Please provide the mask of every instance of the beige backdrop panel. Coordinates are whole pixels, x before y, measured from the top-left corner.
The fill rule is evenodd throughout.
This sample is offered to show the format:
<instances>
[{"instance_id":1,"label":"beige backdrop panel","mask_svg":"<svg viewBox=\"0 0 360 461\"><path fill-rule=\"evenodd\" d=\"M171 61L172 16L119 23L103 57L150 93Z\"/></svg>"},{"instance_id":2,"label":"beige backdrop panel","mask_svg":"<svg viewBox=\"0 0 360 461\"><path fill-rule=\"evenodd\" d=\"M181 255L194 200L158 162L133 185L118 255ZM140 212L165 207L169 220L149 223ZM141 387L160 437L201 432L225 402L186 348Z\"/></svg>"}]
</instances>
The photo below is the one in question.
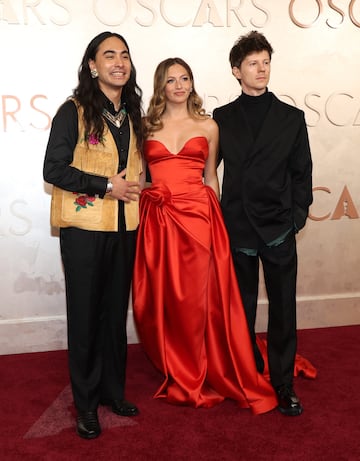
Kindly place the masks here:
<instances>
[{"instance_id":1,"label":"beige backdrop panel","mask_svg":"<svg viewBox=\"0 0 360 461\"><path fill-rule=\"evenodd\" d=\"M49 224L50 187L42 180L42 165L51 119L60 104L77 84L77 69L86 46L93 36L107 29L123 34L128 41L138 73L138 80L144 91L145 108L151 94L153 73L158 61L170 56L181 56L192 66L196 79L196 86L208 111L235 98L241 90L229 71L228 52L237 37L255 28L264 33L275 48L270 88L284 100L305 110L314 161L314 202L307 226L299 236L298 328L311 328L360 323L359 257L360 165L360 96L359 92L360 50L358 45L360 29L360 1L291 0L101 0L74 2L67 0L3 0L0 5L1 74L0 125L1 160L0 207L1 295L0 318L0 354L66 348L66 334L64 280L59 251L58 236L51 231ZM266 330L266 294L261 280L261 298L257 329ZM130 304L129 327L129 342L137 341Z\"/></svg>"}]
</instances>

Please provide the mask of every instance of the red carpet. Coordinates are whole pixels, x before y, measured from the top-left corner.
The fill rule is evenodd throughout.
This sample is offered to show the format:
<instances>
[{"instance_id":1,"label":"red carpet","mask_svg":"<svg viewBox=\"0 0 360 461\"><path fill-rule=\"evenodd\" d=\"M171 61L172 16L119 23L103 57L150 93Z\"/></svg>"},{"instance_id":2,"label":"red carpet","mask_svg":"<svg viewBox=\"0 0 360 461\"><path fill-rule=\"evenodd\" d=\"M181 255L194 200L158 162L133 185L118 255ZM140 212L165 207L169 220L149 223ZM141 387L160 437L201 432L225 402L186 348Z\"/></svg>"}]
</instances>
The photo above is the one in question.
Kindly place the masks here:
<instances>
[{"instance_id":1,"label":"red carpet","mask_svg":"<svg viewBox=\"0 0 360 461\"><path fill-rule=\"evenodd\" d=\"M1 419L0 440L0 461L36 460L57 461L61 460L182 461L269 461L358 461L360 457L360 381L358 361L360 354L360 326L342 327L299 331L298 352L310 360L319 372L315 380L296 378L295 387L303 402L305 412L299 417L284 417L276 410L264 415L254 416L247 410L241 410L231 400L211 409L195 409L173 406L151 398L161 379L146 358L139 345L129 345L127 398L139 406L141 414L134 418L120 418L102 407L99 416L104 433L97 439L89 441L80 439L74 432L74 416L68 379L66 351L0 356L1 395L0 400Z\"/></svg>"}]
</instances>

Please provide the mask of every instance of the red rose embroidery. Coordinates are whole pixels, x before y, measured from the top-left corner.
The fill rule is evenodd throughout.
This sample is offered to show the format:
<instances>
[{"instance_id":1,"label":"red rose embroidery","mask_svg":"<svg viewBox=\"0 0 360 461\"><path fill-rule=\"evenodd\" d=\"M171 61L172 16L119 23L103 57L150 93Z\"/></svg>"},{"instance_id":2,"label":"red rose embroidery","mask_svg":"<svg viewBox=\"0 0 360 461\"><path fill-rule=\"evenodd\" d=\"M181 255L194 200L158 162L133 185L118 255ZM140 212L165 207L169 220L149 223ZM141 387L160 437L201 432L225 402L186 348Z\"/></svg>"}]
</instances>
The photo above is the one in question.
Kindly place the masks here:
<instances>
[{"instance_id":1,"label":"red rose embroidery","mask_svg":"<svg viewBox=\"0 0 360 461\"><path fill-rule=\"evenodd\" d=\"M83 209L86 209L88 205L89 206L94 206L93 202L95 202L96 198L97 197L86 195L88 194L79 194L75 192L74 191L75 196L76 194L77 196L74 202L73 202L76 207L76 212L78 212Z\"/></svg>"}]
</instances>

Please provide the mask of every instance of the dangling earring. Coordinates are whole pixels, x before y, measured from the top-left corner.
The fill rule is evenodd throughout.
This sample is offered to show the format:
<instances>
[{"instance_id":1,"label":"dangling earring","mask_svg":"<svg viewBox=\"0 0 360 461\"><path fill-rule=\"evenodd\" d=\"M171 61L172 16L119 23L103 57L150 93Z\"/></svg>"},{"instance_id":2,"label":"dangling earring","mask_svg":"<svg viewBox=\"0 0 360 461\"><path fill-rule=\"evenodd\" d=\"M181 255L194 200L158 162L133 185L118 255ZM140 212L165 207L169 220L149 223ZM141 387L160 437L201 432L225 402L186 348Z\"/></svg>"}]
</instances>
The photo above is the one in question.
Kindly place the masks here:
<instances>
[{"instance_id":1,"label":"dangling earring","mask_svg":"<svg viewBox=\"0 0 360 461\"><path fill-rule=\"evenodd\" d=\"M98 77L98 71L95 69L91 69L91 77L94 79Z\"/></svg>"}]
</instances>

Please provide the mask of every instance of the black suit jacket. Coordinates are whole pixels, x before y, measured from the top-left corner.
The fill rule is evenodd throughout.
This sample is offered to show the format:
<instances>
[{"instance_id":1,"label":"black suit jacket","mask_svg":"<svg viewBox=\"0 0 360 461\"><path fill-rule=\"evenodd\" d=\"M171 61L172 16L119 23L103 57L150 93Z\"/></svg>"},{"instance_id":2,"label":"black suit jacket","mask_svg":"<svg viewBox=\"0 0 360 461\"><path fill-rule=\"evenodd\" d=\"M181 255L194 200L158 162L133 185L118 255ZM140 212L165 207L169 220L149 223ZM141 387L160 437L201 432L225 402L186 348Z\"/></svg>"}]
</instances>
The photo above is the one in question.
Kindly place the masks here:
<instances>
[{"instance_id":1,"label":"black suit jacket","mask_svg":"<svg viewBox=\"0 0 360 461\"><path fill-rule=\"evenodd\" d=\"M254 139L241 102L241 97L230 103L215 110L213 116L219 126L220 138L219 162L224 159L224 172L221 201L225 222L228 229L232 247L257 248L260 243L270 243L291 228L299 230L305 225L309 207L312 202L312 161L304 115L302 111L279 100L274 94L271 93L271 105L256 140Z\"/></svg>"}]
</instances>

